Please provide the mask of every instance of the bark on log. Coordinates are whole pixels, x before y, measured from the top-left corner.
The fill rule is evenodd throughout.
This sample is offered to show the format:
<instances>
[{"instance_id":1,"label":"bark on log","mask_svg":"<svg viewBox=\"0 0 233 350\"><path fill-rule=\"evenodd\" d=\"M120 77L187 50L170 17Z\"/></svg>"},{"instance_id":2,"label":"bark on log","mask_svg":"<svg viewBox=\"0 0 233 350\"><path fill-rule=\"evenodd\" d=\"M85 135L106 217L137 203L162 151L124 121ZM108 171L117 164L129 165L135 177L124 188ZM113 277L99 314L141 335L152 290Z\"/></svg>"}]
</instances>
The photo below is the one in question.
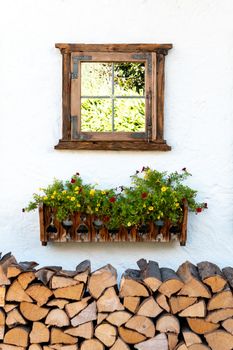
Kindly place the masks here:
<instances>
[{"instance_id":1,"label":"bark on log","mask_svg":"<svg viewBox=\"0 0 233 350\"><path fill-rule=\"evenodd\" d=\"M219 291L223 290L227 282L218 266L210 262L206 261L197 264L198 271L203 283L207 284L211 289L213 293L219 292Z\"/></svg>"},{"instance_id":2,"label":"bark on log","mask_svg":"<svg viewBox=\"0 0 233 350\"><path fill-rule=\"evenodd\" d=\"M162 283L161 275L158 263L154 261L150 261L147 263L148 262L144 259L140 259L137 263L141 271L141 277L144 283L154 292L157 290Z\"/></svg>"},{"instance_id":3,"label":"bark on log","mask_svg":"<svg viewBox=\"0 0 233 350\"><path fill-rule=\"evenodd\" d=\"M136 296L147 297L149 296L149 293L146 287L142 284L140 272L137 270L128 269L125 272L122 276L120 284L120 297L126 297L130 296L132 297Z\"/></svg>"},{"instance_id":4,"label":"bark on log","mask_svg":"<svg viewBox=\"0 0 233 350\"><path fill-rule=\"evenodd\" d=\"M13 264L17 264L17 262L13 255L12 257L12 255L11 252L6 254L1 258L0 263L0 285L9 285L10 283L10 281L8 277L7 276L7 271L9 266Z\"/></svg>"},{"instance_id":5,"label":"bark on log","mask_svg":"<svg viewBox=\"0 0 233 350\"><path fill-rule=\"evenodd\" d=\"M168 297L169 297L173 294L177 293L183 286L184 284L181 279L181 278L178 277L174 270L173 270L169 268L161 268L160 270L162 278L162 283L158 290L161 293Z\"/></svg>"},{"instance_id":6,"label":"bark on log","mask_svg":"<svg viewBox=\"0 0 233 350\"><path fill-rule=\"evenodd\" d=\"M223 274L227 280L229 284L231 287L232 289L233 287L233 267L225 267L225 269L224 267L222 271L223 273Z\"/></svg>"}]
</instances>

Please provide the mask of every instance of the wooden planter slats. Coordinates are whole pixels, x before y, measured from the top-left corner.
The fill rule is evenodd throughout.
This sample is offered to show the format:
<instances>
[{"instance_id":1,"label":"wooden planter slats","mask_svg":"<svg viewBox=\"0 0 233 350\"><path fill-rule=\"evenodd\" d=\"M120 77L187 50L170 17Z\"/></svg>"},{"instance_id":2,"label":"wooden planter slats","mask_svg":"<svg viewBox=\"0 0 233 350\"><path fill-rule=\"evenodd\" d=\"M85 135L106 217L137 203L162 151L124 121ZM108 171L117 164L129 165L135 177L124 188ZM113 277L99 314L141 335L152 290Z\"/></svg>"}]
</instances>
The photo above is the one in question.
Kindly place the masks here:
<instances>
[{"instance_id":1,"label":"wooden planter slats","mask_svg":"<svg viewBox=\"0 0 233 350\"><path fill-rule=\"evenodd\" d=\"M118 230L108 230L104 224L98 229L94 223L95 217L88 214L77 212L70 216L69 220L73 223L69 227L66 222L59 222L56 218L56 209L42 205L39 207L40 227L40 238L42 245L47 245L47 242L77 242L81 243L90 242L168 242L176 240L180 242L180 245L185 245L187 237L187 226L188 208L187 203L184 203L182 221L175 226L168 220L164 221L163 226L159 226L153 222L148 222L146 230L141 227L129 227L129 228L121 226Z\"/></svg>"}]
</instances>

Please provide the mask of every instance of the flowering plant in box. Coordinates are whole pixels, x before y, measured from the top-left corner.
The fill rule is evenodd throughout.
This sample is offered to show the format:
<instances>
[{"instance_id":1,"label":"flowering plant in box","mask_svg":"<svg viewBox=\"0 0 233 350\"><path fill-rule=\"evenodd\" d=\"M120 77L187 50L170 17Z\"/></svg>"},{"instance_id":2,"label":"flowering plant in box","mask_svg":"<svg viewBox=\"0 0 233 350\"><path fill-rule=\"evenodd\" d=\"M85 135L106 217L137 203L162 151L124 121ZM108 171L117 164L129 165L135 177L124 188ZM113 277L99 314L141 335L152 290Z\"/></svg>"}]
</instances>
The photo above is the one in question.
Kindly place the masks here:
<instances>
[{"instance_id":1,"label":"flowering plant in box","mask_svg":"<svg viewBox=\"0 0 233 350\"><path fill-rule=\"evenodd\" d=\"M84 184L78 172L70 180L63 182L64 181L54 180L53 184L41 189L41 194L33 194L33 199L25 209L27 211L34 210L42 203L45 205L56 209L56 216L59 221L65 220L71 215L76 212L86 213L92 215L94 219L100 220L109 229L119 228L122 225L126 227L137 226L141 225L150 221L156 222L157 221L169 220L174 224L179 223L182 217L182 207L185 199L190 210L194 212L200 212L208 207L206 203L200 203L196 201L196 197L197 191L182 183L191 175L185 168L180 173L176 172L170 173L153 170L148 167L143 167L142 171L138 171L131 176L132 182L130 187L121 186L117 188L103 189L99 189L95 186L90 184Z\"/></svg>"}]
</instances>

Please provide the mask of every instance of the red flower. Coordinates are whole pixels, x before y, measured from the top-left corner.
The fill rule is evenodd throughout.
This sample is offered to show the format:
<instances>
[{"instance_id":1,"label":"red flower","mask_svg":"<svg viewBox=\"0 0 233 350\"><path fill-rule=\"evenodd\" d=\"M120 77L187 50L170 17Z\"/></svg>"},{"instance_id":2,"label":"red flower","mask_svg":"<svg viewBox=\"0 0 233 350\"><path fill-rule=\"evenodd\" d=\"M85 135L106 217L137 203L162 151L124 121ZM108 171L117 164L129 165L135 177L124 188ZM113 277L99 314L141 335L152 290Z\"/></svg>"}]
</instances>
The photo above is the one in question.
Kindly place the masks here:
<instances>
[{"instance_id":1,"label":"red flower","mask_svg":"<svg viewBox=\"0 0 233 350\"><path fill-rule=\"evenodd\" d=\"M144 191L141 195L142 200L143 199L147 198L147 195L149 195L145 192Z\"/></svg>"},{"instance_id":2,"label":"red flower","mask_svg":"<svg viewBox=\"0 0 233 350\"><path fill-rule=\"evenodd\" d=\"M104 216L103 219L104 222L108 222L110 219L110 217L108 216Z\"/></svg>"},{"instance_id":3,"label":"red flower","mask_svg":"<svg viewBox=\"0 0 233 350\"><path fill-rule=\"evenodd\" d=\"M112 204L113 203L117 200L116 199L115 197L111 197L110 199L109 197L109 200Z\"/></svg>"},{"instance_id":4,"label":"red flower","mask_svg":"<svg viewBox=\"0 0 233 350\"><path fill-rule=\"evenodd\" d=\"M196 213L198 213L202 212L202 208L201 207L197 207L199 208L196 208Z\"/></svg>"},{"instance_id":5,"label":"red flower","mask_svg":"<svg viewBox=\"0 0 233 350\"><path fill-rule=\"evenodd\" d=\"M71 178L71 183L75 183L76 181L76 179L75 178Z\"/></svg>"}]
</instances>

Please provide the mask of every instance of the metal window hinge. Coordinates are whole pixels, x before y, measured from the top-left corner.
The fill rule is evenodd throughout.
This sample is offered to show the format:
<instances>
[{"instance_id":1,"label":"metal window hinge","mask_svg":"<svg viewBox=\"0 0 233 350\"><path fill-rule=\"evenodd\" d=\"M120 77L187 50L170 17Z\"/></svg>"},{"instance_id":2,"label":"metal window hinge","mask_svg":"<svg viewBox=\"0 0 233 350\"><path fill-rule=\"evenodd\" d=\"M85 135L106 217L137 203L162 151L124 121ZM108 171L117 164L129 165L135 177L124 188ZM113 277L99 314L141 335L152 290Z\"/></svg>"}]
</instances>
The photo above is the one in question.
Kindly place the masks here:
<instances>
[{"instance_id":1,"label":"metal window hinge","mask_svg":"<svg viewBox=\"0 0 233 350\"><path fill-rule=\"evenodd\" d=\"M73 72L71 72L71 79L77 79L79 74L78 69L79 60L80 61L90 61L92 60L92 56L74 56L73 59Z\"/></svg>"}]
</instances>

